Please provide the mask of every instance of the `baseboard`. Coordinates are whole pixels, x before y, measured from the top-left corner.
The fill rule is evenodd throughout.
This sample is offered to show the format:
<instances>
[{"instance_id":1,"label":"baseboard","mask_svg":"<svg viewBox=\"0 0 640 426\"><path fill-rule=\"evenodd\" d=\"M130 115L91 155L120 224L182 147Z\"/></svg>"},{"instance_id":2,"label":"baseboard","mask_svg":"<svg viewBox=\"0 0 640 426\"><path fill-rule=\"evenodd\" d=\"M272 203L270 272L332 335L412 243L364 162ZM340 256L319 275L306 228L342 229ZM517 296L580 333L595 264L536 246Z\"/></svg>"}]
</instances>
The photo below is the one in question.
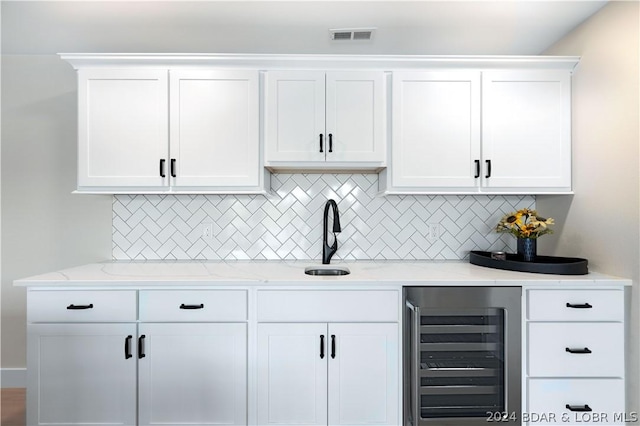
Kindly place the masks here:
<instances>
[{"instance_id":1,"label":"baseboard","mask_svg":"<svg viewBox=\"0 0 640 426\"><path fill-rule=\"evenodd\" d=\"M25 388L27 380L26 379L26 368L0 368L0 388Z\"/></svg>"}]
</instances>

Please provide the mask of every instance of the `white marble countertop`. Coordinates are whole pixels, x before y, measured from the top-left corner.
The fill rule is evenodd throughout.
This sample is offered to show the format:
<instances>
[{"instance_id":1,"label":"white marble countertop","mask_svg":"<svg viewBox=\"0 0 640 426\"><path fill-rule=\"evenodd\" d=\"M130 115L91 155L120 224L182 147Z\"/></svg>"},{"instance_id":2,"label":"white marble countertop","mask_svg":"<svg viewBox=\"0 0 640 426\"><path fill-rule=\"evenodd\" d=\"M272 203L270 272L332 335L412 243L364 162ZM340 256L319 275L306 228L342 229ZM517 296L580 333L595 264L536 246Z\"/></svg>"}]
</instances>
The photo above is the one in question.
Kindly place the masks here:
<instances>
[{"instance_id":1,"label":"white marble countertop","mask_svg":"<svg viewBox=\"0 0 640 426\"><path fill-rule=\"evenodd\" d=\"M473 265L465 261L333 261L330 266L347 267L351 273L344 276L310 276L303 273L306 266L321 266L319 261L109 261L84 265L13 281L15 286L34 287L45 287L158 286L293 286L331 285L360 286L393 285L412 286L473 286L477 285L490 286L547 286L561 283L565 286L590 286L631 285L631 280L592 272L586 275L550 275L508 271Z\"/></svg>"}]
</instances>

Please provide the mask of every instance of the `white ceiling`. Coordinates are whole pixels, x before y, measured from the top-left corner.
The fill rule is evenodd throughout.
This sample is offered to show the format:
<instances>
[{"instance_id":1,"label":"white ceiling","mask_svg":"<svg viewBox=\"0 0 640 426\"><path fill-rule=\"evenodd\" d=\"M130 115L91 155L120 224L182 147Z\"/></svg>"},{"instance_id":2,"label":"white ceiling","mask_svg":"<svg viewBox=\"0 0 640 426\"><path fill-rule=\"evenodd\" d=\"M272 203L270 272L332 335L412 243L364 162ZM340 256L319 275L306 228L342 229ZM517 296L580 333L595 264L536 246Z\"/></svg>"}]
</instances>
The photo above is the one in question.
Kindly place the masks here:
<instances>
[{"instance_id":1,"label":"white ceiling","mask_svg":"<svg viewBox=\"0 0 640 426\"><path fill-rule=\"evenodd\" d=\"M539 54L605 5L606 1L555 0L447 1L144 1L1 1L2 54L50 54L62 52L229 53L426 54L505 54L518 55ZM376 27L375 38L369 42L336 42L329 39L329 28Z\"/></svg>"}]
</instances>

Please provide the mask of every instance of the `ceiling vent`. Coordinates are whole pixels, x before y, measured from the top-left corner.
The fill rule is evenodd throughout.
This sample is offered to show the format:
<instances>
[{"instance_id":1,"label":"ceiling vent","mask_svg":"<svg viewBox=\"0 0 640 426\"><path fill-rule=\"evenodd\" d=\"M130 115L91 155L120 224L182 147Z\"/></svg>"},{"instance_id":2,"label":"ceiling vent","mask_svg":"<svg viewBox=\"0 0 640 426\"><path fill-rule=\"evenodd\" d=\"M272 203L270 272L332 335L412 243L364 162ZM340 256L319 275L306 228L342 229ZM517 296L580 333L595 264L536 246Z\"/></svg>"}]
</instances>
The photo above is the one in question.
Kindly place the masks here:
<instances>
[{"instance_id":1,"label":"ceiling vent","mask_svg":"<svg viewBox=\"0 0 640 426\"><path fill-rule=\"evenodd\" d=\"M330 29L330 34L331 40L338 41L368 41L372 40L375 28L360 28L356 29Z\"/></svg>"}]
</instances>

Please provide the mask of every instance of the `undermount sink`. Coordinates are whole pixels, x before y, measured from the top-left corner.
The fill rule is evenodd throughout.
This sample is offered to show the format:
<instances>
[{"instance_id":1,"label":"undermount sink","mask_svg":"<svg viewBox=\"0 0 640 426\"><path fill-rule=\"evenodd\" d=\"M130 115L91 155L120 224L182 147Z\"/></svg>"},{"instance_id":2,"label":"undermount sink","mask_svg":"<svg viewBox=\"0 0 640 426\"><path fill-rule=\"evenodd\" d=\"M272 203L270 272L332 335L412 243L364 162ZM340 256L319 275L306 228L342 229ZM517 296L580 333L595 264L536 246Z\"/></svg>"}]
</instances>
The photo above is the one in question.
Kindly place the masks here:
<instances>
[{"instance_id":1,"label":"undermount sink","mask_svg":"<svg viewBox=\"0 0 640 426\"><path fill-rule=\"evenodd\" d=\"M350 274L350 270L346 267L324 266L312 266L305 268L305 274L309 275L320 276L341 276Z\"/></svg>"}]
</instances>

